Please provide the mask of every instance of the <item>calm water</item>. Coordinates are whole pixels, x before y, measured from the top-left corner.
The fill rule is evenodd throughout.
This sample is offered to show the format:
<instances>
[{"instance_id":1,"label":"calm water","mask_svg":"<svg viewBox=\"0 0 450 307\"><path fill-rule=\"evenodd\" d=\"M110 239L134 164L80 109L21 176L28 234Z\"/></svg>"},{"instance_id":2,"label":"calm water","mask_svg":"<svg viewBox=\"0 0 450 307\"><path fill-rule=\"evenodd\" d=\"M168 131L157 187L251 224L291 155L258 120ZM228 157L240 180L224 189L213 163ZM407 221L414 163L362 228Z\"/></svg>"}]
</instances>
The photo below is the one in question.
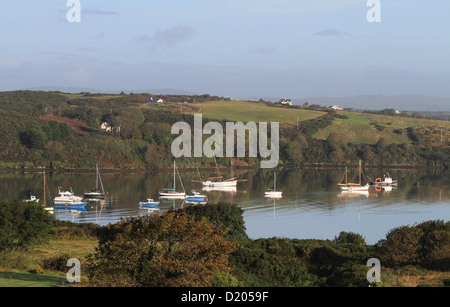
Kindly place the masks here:
<instances>
[{"instance_id":1,"label":"calm water","mask_svg":"<svg viewBox=\"0 0 450 307\"><path fill-rule=\"evenodd\" d=\"M247 180L239 183L236 191L201 191L208 196L208 203L225 202L234 202L244 209L244 216L248 235L252 238L280 237L306 239L332 239L342 231L351 231L364 235L367 243L372 244L383 238L389 230L402 225L412 225L423 221L439 219L448 221L450 217L450 182L448 173L433 171L387 170L364 169L364 178L369 181L388 173L400 182L398 188L387 191L377 191L372 187L368 195L341 195L337 184L343 177L343 170L293 169L277 169L277 190L284 192L281 200L269 200L264 198L264 191L273 188L273 170L252 170L239 173L239 178ZM148 214L147 210L139 208L138 203L150 197L158 200L158 193L164 188L172 186L173 173L153 174L112 174L102 173L101 177L107 195L105 203L89 202L85 212L73 212L66 210L55 210L54 214L58 219L79 222L91 222L103 225L117 222L123 217ZM27 198L31 193L43 200L43 176L39 173L0 173L0 199L14 199ZM47 200L56 196L58 187L68 190L72 189L77 196L95 187L95 174L45 174L48 188ZM201 189L197 172L180 174L186 192ZM189 205L180 200L174 201L161 201L160 207L162 211ZM216 174L204 172L205 178ZM349 176L352 177L356 170L349 170ZM420 187L415 187L414 182L420 182ZM179 179L176 187L181 187Z\"/></svg>"}]
</instances>

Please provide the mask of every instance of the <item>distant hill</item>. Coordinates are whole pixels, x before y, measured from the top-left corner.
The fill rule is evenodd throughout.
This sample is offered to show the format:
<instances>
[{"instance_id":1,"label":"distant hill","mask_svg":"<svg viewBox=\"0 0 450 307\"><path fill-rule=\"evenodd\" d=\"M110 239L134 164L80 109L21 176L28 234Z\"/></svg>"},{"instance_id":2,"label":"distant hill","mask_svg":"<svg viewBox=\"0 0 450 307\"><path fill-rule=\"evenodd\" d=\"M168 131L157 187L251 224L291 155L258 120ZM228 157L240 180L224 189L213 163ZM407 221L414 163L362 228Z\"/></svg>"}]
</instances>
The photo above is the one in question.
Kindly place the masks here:
<instances>
[{"instance_id":1,"label":"distant hill","mask_svg":"<svg viewBox=\"0 0 450 307\"><path fill-rule=\"evenodd\" d=\"M86 92L93 93L114 94L118 94L122 92L121 90L102 90L90 88L72 87L50 86L43 86L41 87L27 88L23 90L40 91L57 91L65 93L77 93ZM123 90L127 94L132 93L148 93L158 95L196 95L196 93L179 89L165 88L160 89L156 89L134 90Z\"/></svg>"},{"instance_id":2,"label":"distant hill","mask_svg":"<svg viewBox=\"0 0 450 307\"><path fill-rule=\"evenodd\" d=\"M316 104L326 106L338 105L344 108L350 108L362 110L380 110L388 108L393 108L400 111L407 111L418 112L422 111L433 112L437 112L441 111L450 112L450 98L444 97L427 96L419 95L403 95L393 96L371 95L362 95L358 96L338 97L323 97L293 98L294 104L303 104L307 101L309 105ZM263 97L261 98L267 101L277 101L282 98L290 98L292 97Z\"/></svg>"},{"instance_id":3,"label":"distant hill","mask_svg":"<svg viewBox=\"0 0 450 307\"><path fill-rule=\"evenodd\" d=\"M182 121L194 123L194 114L202 113L205 120L229 121L280 122L279 161L288 165L325 163L354 164L361 160L365 164L378 165L450 167L450 121L358 112L329 112L301 107L294 107L262 102L253 102L227 99L219 100L209 95L199 96L195 103L180 104L184 97L167 95L162 103L146 103L149 95L91 95L38 91L15 91L11 92L0 92L0 114L3 122L0 131L0 168L15 169L25 167L31 168L46 167L57 169L81 169L98 164L103 168L128 169L170 169L173 163L172 144L175 137L171 132L173 124ZM214 162L205 156L200 159L182 159L183 167L214 166ZM120 127L120 131L108 132L99 129L99 123L106 120ZM260 165L252 158L241 157L239 165ZM221 158L221 166L229 166L229 161Z\"/></svg>"}]
</instances>

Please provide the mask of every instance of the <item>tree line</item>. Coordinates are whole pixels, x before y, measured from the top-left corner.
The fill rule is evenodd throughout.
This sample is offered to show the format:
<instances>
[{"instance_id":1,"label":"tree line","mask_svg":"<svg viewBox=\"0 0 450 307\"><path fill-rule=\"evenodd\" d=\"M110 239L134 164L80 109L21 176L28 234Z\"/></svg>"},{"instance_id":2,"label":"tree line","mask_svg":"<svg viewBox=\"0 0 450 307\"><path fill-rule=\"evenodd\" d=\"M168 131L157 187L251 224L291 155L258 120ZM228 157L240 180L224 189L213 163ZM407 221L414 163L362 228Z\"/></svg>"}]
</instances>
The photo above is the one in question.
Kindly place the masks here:
<instances>
[{"instance_id":1,"label":"tree line","mask_svg":"<svg viewBox=\"0 0 450 307\"><path fill-rule=\"evenodd\" d=\"M123 95L102 100L98 97L69 98L55 92L9 92L0 94L0 111L5 117L1 133L5 143L0 144L1 166L24 166L45 167L51 164L55 167L66 168L90 167L99 162L101 167L156 169L169 167L172 162L170 147L174 137L171 133L171 125L176 122L183 121L193 125L193 116L170 109L171 103L167 104L167 108L141 108L148 95ZM427 166L449 168L448 148L424 146L425 136L419 131L411 127L404 129L397 129L394 133L407 135L410 142L402 144L388 144L387 140L380 138L376 144L355 144L343 142L334 131L324 140L317 139L312 136L322 129L329 127L336 118L346 117L328 110L322 117L300 123L298 129L290 124L281 124L280 129L280 164L352 164L362 160L364 164L379 165L392 165ZM40 120L39 116L54 112L64 118L75 119L91 128L80 136L64 122ZM187 166L210 166L214 162L209 159L204 158L182 162ZM98 126L105 121L110 127L117 128L107 132L101 131ZM254 158L241 158L242 162L250 164L259 164ZM220 99L208 95L194 96L199 100ZM376 130L385 128L374 123ZM188 97L177 96L178 100Z\"/></svg>"}]
</instances>

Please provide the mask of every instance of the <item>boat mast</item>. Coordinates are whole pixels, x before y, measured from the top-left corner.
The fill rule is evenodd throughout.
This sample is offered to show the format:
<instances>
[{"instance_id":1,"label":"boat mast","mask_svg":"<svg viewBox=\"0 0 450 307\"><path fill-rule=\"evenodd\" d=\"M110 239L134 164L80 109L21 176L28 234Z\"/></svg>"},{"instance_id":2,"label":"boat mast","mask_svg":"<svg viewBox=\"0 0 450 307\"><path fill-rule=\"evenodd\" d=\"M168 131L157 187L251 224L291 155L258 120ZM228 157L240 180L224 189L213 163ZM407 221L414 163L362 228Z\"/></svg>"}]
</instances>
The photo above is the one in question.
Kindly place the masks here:
<instances>
[{"instance_id":1,"label":"boat mast","mask_svg":"<svg viewBox=\"0 0 450 307\"><path fill-rule=\"evenodd\" d=\"M199 175L200 181L201 182L202 182L202 178L200 173L198 167L196 167L198 175Z\"/></svg>"},{"instance_id":2,"label":"boat mast","mask_svg":"<svg viewBox=\"0 0 450 307\"><path fill-rule=\"evenodd\" d=\"M348 177L347 172L347 168L346 166L345 171L346 185L348 185Z\"/></svg>"},{"instance_id":3,"label":"boat mast","mask_svg":"<svg viewBox=\"0 0 450 307\"><path fill-rule=\"evenodd\" d=\"M276 190L276 172L274 172L274 193Z\"/></svg>"},{"instance_id":4,"label":"boat mast","mask_svg":"<svg viewBox=\"0 0 450 307\"><path fill-rule=\"evenodd\" d=\"M221 176L221 174L220 176L219 170L216 159L216 158L214 153L214 158L217 172L218 176L219 180Z\"/></svg>"},{"instance_id":5,"label":"boat mast","mask_svg":"<svg viewBox=\"0 0 450 307\"><path fill-rule=\"evenodd\" d=\"M361 160L359 160L359 184L361 187Z\"/></svg>"},{"instance_id":6,"label":"boat mast","mask_svg":"<svg viewBox=\"0 0 450 307\"><path fill-rule=\"evenodd\" d=\"M46 204L46 195L45 191L46 193L45 188L46 188L45 179L45 170L43 173L43 182L44 188L43 186L44 203L44 207Z\"/></svg>"},{"instance_id":7,"label":"boat mast","mask_svg":"<svg viewBox=\"0 0 450 307\"><path fill-rule=\"evenodd\" d=\"M176 180L175 176L176 176L175 172L176 168L176 163L174 159L174 183L173 181L174 192L176 189Z\"/></svg>"}]
</instances>

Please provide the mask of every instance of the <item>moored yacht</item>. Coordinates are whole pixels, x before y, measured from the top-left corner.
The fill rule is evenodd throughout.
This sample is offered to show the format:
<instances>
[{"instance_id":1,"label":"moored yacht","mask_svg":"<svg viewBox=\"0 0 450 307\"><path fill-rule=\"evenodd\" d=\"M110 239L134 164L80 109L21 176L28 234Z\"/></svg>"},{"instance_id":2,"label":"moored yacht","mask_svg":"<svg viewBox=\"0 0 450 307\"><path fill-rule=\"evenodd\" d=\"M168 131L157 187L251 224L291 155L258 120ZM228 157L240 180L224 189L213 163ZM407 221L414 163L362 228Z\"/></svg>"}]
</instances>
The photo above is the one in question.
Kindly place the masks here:
<instances>
[{"instance_id":1,"label":"moored yacht","mask_svg":"<svg viewBox=\"0 0 450 307\"><path fill-rule=\"evenodd\" d=\"M66 191L61 191L59 186L58 188L58 192L59 196L55 197L53 201L54 201L55 206L82 206L87 204L83 202L82 201L82 197L74 195L72 192Z\"/></svg>"}]
</instances>

